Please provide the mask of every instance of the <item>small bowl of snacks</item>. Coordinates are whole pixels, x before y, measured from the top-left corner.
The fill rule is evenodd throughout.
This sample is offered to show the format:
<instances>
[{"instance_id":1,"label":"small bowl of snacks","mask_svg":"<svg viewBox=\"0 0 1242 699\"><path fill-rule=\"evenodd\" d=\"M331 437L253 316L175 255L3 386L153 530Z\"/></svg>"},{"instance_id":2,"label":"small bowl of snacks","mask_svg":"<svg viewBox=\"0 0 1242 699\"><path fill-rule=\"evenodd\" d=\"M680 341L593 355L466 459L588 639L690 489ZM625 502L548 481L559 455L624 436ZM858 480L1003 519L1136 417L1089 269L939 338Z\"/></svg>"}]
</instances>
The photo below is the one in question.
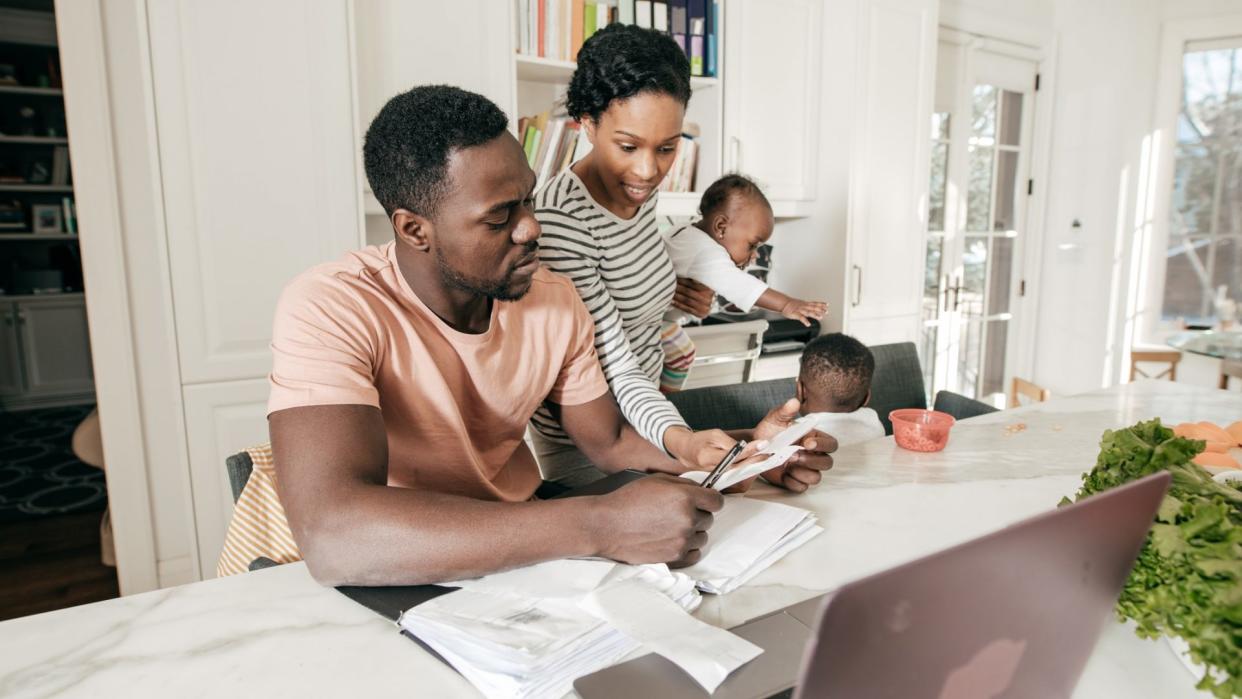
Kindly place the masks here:
<instances>
[{"instance_id":1,"label":"small bowl of snacks","mask_svg":"<svg viewBox=\"0 0 1242 699\"><path fill-rule=\"evenodd\" d=\"M893 436L898 446L909 450L923 452L934 452L942 450L946 446L950 431L956 420L950 415L940 411L921 409L900 409L893 411L888 415L893 427Z\"/></svg>"}]
</instances>

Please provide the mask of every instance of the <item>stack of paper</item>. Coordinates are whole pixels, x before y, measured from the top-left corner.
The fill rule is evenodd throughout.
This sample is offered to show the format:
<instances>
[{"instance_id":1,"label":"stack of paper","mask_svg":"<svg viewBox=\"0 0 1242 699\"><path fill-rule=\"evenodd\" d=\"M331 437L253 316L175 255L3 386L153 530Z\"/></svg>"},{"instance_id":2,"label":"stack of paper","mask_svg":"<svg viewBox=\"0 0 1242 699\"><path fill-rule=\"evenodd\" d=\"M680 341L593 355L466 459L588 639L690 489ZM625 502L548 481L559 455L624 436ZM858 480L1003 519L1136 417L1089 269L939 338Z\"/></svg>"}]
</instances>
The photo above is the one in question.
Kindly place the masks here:
<instances>
[{"instance_id":1,"label":"stack of paper","mask_svg":"<svg viewBox=\"0 0 1242 699\"><path fill-rule=\"evenodd\" d=\"M726 497L723 509L717 513L708 535L708 544L699 562L679 571L695 579L701 591L719 594L728 593L751 579L791 551L823 531L814 514L806 510L776 503L752 499L738 495Z\"/></svg>"},{"instance_id":2,"label":"stack of paper","mask_svg":"<svg viewBox=\"0 0 1242 699\"><path fill-rule=\"evenodd\" d=\"M487 696L522 697L562 696L571 690L573 680L614 663L641 648L642 644L581 605L593 591L624 583L637 584L687 613L701 602L693 580L662 565L630 566L603 561L556 561L460 583L463 589L434 599L405 612L398 623L438 653Z\"/></svg>"}]
</instances>

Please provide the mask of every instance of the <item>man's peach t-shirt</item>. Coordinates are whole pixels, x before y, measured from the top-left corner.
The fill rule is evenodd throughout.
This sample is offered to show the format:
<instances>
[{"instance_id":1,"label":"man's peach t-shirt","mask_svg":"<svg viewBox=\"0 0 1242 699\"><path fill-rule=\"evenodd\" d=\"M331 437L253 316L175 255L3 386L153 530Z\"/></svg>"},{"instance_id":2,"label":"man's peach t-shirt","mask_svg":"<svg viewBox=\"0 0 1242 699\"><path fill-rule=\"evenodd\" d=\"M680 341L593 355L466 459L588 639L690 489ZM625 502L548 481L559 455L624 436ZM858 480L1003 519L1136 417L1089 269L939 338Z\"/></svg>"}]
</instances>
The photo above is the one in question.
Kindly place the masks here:
<instances>
[{"instance_id":1,"label":"man's peach t-shirt","mask_svg":"<svg viewBox=\"0 0 1242 699\"><path fill-rule=\"evenodd\" d=\"M295 407L340 404L364 404L380 408L388 437L388 484L490 500L521 501L529 498L541 482L538 467L523 438L526 423L545 398L562 405L586 404L609 390L595 352L592 320L571 281L540 267L529 291L520 301L493 302L489 328L482 334L465 334L448 326L419 300L397 268L395 242L347 254L343 260L314 267L287 285L277 306L272 345L274 359L268 413Z\"/></svg>"}]
</instances>

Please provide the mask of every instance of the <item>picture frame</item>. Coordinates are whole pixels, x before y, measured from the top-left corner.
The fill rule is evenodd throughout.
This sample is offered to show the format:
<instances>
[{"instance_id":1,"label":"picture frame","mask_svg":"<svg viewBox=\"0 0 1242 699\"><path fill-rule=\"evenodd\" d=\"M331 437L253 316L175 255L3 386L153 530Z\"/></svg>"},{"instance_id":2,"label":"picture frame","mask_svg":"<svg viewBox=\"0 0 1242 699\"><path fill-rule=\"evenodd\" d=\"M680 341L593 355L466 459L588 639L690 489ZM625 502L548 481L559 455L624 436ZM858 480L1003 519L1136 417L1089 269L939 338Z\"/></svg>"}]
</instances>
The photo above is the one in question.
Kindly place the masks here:
<instances>
[{"instance_id":1,"label":"picture frame","mask_svg":"<svg viewBox=\"0 0 1242 699\"><path fill-rule=\"evenodd\" d=\"M40 234L63 234L63 219L60 205L35 204L31 206L32 229L33 233Z\"/></svg>"}]
</instances>

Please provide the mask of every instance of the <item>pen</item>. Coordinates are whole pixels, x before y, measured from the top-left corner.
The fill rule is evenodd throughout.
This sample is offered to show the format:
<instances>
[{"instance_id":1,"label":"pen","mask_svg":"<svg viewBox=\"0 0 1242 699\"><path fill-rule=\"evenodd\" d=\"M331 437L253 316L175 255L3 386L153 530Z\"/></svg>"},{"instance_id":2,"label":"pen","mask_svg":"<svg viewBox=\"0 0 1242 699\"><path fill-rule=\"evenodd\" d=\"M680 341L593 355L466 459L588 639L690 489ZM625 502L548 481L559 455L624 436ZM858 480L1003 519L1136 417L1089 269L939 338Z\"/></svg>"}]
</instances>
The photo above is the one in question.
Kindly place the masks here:
<instances>
[{"instance_id":1,"label":"pen","mask_svg":"<svg viewBox=\"0 0 1242 699\"><path fill-rule=\"evenodd\" d=\"M746 440L739 440L726 454L722 459L712 470L704 480L702 484L705 487L712 488L733 461L744 448L746 444Z\"/></svg>"}]
</instances>

